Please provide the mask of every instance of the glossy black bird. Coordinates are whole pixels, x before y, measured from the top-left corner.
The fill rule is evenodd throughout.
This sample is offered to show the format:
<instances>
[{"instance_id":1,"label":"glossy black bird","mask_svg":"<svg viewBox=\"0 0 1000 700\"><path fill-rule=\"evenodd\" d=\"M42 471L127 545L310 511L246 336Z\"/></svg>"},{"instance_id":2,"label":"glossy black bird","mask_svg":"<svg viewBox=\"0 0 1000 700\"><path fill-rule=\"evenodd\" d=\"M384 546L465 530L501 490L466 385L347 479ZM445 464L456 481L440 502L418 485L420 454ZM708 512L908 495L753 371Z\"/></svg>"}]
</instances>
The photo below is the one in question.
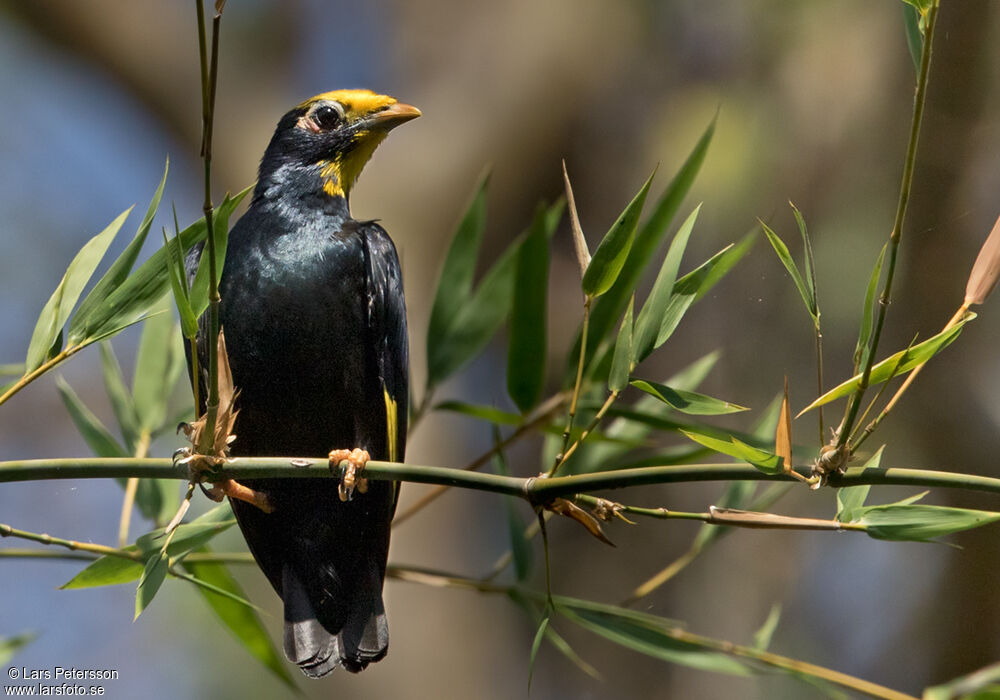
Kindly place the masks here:
<instances>
[{"instance_id":1,"label":"glossy black bird","mask_svg":"<svg viewBox=\"0 0 1000 700\"><path fill-rule=\"evenodd\" d=\"M366 459L402 461L405 447L408 398L408 342L402 280L396 250L385 230L374 221L355 221L349 211L349 193L366 162L391 128L421 115L418 109L364 89L323 93L295 107L281 119L263 157L251 206L231 231L220 286L220 315L235 386L240 392L232 453L236 456L314 456L331 452L331 465L351 455L352 465L362 467ZM388 635L382 592L397 485L380 480L343 501L335 479L270 479L244 482L267 497L273 513L232 498L233 509L253 556L284 603L286 656L312 678L323 676L340 666L357 673L387 653ZM198 353L206 367L207 345L204 318ZM187 262L189 276L196 269L199 251L193 251Z\"/></svg>"}]
</instances>

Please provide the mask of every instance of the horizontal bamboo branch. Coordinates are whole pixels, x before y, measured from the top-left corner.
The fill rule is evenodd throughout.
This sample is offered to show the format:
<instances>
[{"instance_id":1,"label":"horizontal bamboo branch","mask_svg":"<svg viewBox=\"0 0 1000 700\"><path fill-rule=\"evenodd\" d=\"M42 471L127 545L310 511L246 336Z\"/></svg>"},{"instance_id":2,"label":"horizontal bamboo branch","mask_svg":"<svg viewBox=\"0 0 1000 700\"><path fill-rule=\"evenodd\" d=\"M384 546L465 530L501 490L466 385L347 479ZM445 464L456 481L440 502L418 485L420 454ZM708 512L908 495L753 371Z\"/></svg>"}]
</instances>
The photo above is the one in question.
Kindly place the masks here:
<instances>
[{"instance_id":1,"label":"horizontal bamboo branch","mask_svg":"<svg viewBox=\"0 0 1000 700\"><path fill-rule=\"evenodd\" d=\"M794 481L789 474L766 474L748 465L730 463L656 466L550 478L538 477L521 478L471 472L460 469L370 461L365 468L365 477L374 480L393 480L462 487L521 497L533 503L544 503L554 498L595 491L656 484L710 481ZM146 478L189 479L188 469L165 458L63 458L0 462L0 482L87 478ZM856 468L829 478L829 485L836 487L863 485L894 485L966 489L1000 494L1000 478L952 472L899 468L861 470ZM206 478L210 480L274 478L339 478L339 471L330 471L326 458L276 458L255 457L233 459ZM795 469L804 476L809 467L799 467Z\"/></svg>"}]
</instances>

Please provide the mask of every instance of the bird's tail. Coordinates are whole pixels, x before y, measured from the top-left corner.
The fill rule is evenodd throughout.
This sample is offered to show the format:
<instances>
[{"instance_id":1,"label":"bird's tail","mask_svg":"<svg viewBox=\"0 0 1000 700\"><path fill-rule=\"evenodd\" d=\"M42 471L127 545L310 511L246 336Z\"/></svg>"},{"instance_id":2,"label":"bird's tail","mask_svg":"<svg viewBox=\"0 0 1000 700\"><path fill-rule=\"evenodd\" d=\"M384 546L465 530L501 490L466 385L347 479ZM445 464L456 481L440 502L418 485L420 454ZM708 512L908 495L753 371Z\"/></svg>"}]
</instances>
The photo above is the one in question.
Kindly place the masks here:
<instances>
[{"instance_id":1,"label":"bird's tail","mask_svg":"<svg viewBox=\"0 0 1000 700\"><path fill-rule=\"evenodd\" d=\"M289 661L296 663L307 676L317 678L327 675L340 665L353 674L362 671L372 662L381 660L388 652L388 628L381 592L381 579L376 565L369 576L361 576L354 592L356 596L340 629L328 630L319 620L304 587L290 566L285 565L282 579L282 596L284 600L284 651Z\"/></svg>"}]
</instances>

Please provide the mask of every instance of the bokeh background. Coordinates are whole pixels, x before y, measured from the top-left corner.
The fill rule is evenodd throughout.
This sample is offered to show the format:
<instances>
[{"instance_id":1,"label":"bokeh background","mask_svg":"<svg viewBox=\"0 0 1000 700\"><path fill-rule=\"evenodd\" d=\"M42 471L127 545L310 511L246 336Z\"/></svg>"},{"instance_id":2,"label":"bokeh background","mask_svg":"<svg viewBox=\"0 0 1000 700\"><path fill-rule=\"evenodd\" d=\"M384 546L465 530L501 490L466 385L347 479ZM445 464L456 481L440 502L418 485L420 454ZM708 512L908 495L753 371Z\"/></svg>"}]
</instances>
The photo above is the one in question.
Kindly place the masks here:
<instances>
[{"instance_id":1,"label":"bokeh background","mask_svg":"<svg viewBox=\"0 0 1000 700\"><path fill-rule=\"evenodd\" d=\"M374 1L232 0L224 14L215 143L215 197L247 186L279 115L311 94L341 87L367 86L420 106L425 116L393 134L370 163L351 201L356 217L381 219L401 249L409 303L415 387L423 386L424 337L437 271L454 224L482 168L493 167L485 257L490 260L525 226L537 201L561 192L560 158L568 159L582 221L593 245L658 162L657 193L719 108L717 136L682 215L705 202L683 268L688 269L766 218L800 252L788 199L802 209L814 238L830 380L848 373L866 278L892 223L915 83L898 0L657 2L645 0ZM175 202L183 224L200 216L200 102L193 3L0 1L0 361L22 359L38 312L76 249L127 206L147 203L169 153L172 168L164 202ZM1000 548L995 526L949 538L956 546L886 543L831 533L737 532L644 602L644 609L687 621L694 631L746 643L776 601L784 608L772 649L909 691L970 671L1000 657L1000 609L995 594ZM888 352L940 328L960 302L968 269L1000 209L1000 3L982 0L943 1L927 109L892 308L882 347ZM196 592L170 582L138 621L132 622L134 585L60 593L79 563L0 561L0 636L32 630L40 636L14 659L19 666L119 668L121 679L107 683L109 697L291 697L221 628ZM389 581L386 592L393 642L389 658L357 678L343 673L301 685L309 697L506 698L525 696L533 624L503 597ZM809 401L814 380L811 326L789 279L763 238L738 268L686 317L678 333L643 370L659 380L715 348L724 355L703 389L761 411L789 376L794 407ZM889 442L883 464L997 474L1000 314L989 304L956 344L925 372L874 442ZM556 626L605 677L603 684L586 678L549 646L541 649L531 691L534 698L801 698L818 692L783 678L726 678L646 659L557 621ZM609 527L618 549L605 548L567 521L552 526L554 589L613 603L687 549L697 524L647 521ZM502 503L489 495L453 492L395 532L390 560L481 575L508 546ZM0 487L0 523L82 540L114 542L121 495L111 482L48 482ZM86 454L49 377L0 409L0 459ZM411 439L408 461L459 467L490 444L489 429L463 418L432 415ZM552 244L550 365L556 376L579 317L578 275L565 222ZM503 338L439 394L505 406ZM651 488L622 499L679 509L703 509L720 495L719 484ZM95 349L58 370L110 424ZM280 642L280 606L259 572L246 566L236 572ZM800 489L782 501L780 512L830 517L834 494ZM928 502L998 509L995 497L938 492ZM515 474L537 472L537 444L511 454ZM129 332L114 341L128 372L137 337ZM812 439L813 422L796 423L799 440ZM886 501L913 491L887 490L874 495ZM166 440L153 453L166 456L176 445ZM406 487L403 506L421 491ZM244 546L234 531L225 546Z\"/></svg>"}]
</instances>

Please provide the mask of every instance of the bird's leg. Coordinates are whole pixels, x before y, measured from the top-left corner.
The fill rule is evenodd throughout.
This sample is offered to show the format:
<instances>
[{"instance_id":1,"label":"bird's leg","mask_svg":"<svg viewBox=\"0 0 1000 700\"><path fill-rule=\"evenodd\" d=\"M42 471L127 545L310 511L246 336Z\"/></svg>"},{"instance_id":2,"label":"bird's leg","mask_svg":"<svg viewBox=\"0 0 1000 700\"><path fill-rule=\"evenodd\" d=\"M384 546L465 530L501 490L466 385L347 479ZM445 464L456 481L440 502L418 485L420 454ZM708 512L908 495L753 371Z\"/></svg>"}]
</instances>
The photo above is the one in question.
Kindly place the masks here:
<instances>
[{"instance_id":1,"label":"bird's leg","mask_svg":"<svg viewBox=\"0 0 1000 700\"><path fill-rule=\"evenodd\" d=\"M209 489L204 486L205 474L214 473L217 468L225 463L226 459L194 453L190 448L182 448L174 453L174 462L187 465L190 480L200 485L204 494L214 501L221 502L225 496L249 503L257 507L265 513L272 513L274 509L265 492L257 491L239 483L233 479L226 479L213 483Z\"/></svg>"},{"instance_id":2,"label":"bird's leg","mask_svg":"<svg viewBox=\"0 0 1000 700\"><path fill-rule=\"evenodd\" d=\"M362 475L365 465L370 459L370 454L365 450L357 448L352 450L344 449L335 449L328 454L330 471L339 470L340 463L346 461L347 465L344 469L338 491L340 500L345 502L352 499L355 488L361 493L365 493L368 487L367 480Z\"/></svg>"}]
</instances>

